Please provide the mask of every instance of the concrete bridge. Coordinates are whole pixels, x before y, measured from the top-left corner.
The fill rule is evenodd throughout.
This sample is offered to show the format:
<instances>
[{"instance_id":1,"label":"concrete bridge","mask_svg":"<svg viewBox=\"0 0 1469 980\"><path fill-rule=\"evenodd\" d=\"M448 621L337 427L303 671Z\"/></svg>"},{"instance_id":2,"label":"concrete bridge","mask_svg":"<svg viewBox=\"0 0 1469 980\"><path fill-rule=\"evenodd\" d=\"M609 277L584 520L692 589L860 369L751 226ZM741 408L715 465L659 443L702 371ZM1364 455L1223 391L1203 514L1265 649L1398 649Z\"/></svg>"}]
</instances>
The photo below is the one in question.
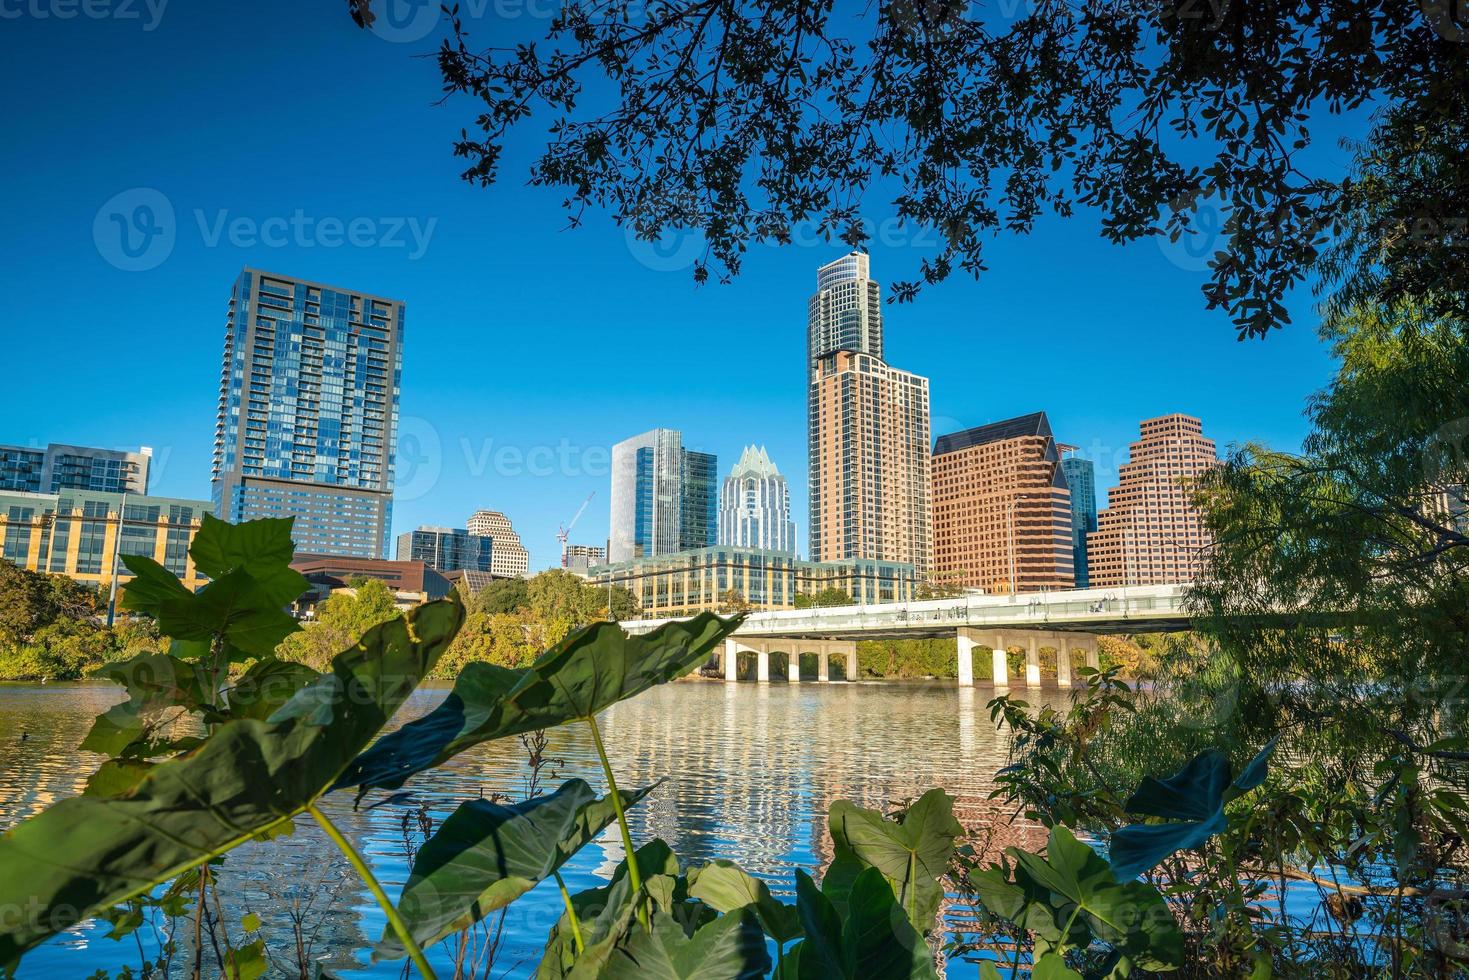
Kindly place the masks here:
<instances>
[{"instance_id":1,"label":"concrete bridge","mask_svg":"<svg viewBox=\"0 0 1469 980\"><path fill-rule=\"evenodd\" d=\"M1042 650L1054 650L1057 681L1063 687L1071 686L1074 658L1080 654L1092 668L1098 664L1097 636L1128 633L1182 631L1192 627L1183 600L1187 585L1167 585L994 596L978 594L935 600L752 613L726 642L721 658L726 680L739 680L737 657L742 653L754 653L757 681L769 681L771 654L786 654L788 681L800 681L800 655L815 654L818 667L815 680L829 681L831 656L843 657L847 681L856 678L856 641L860 639L927 638L956 637L960 686L975 684L974 657L977 647L991 650L991 681L997 688L1010 686L1008 649L1025 650L1024 684L1034 687L1040 684ZM620 624L630 633L647 633L668 620L638 620Z\"/></svg>"}]
</instances>

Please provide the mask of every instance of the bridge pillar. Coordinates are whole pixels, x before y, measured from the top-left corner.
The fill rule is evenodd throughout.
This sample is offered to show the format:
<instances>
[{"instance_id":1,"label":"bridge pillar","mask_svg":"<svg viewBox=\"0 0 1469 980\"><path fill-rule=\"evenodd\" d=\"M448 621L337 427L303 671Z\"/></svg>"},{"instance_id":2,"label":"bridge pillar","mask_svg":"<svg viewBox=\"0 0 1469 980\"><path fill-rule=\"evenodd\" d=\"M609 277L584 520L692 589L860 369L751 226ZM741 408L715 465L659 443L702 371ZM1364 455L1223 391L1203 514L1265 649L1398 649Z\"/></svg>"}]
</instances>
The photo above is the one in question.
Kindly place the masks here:
<instances>
[{"instance_id":1,"label":"bridge pillar","mask_svg":"<svg viewBox=\"0 0 1469 980\"><path fill-rule=\"evenodd\" d=\"M974 683L973 656L974 649L978 644L976 637L966 627L957 629L957 682L960 687L972 687Z\"/></svg>"},{"instance_id":2,"label":"bridge pillar","mask_svg":"<svg viewBox=\"0 0 1469 980\"><path fill-rule=\"evenodd\" d=\"M787 680L791 683L800 683L800 652L789 652L787 655ZM793 647L793 651L800 651L800 645Z\"/></svg>"},{"instance_id":3,"label":"bridge pillar","mask_svg":"<svg viewBox=\"0 0 1469 980\"><path fill-rule=\"evenodd\" d=\"M1057 685L1065 690L1073 686L1072 673L1072 640L1064 635L1056 642L1057 674Z\"/></svg>"},{"instance_id":4,"label":"bridge pillar","mask_svg":"<svg viewBox=\"0 0 1469 980\"><path fill-rule=\"evenodd\" d=\"M739 645L737 641L731 638L724 641L723 663L724 677L727 682L733 682L738 681L738 659Z\"/></svg>"},{"instance_id":5,"label":"bridge pillar","mask_svg":"<svg viewBox=\"0 0 1469 980\"><path fill-rule=\"evenodd\" d=\"M769 662L770 655L767 648L763 644L756 650L757 664L757 681L763 683L770 681Z\"/></svg>"},{"instance_id":6,"label":"bridge pillar","mask_svg":"<svg viewBox=\"0 0 1469 980\"><path fill-rule=\"evenodd\" d=\"M830 683L830 669L828 644L822 642L817 644L819 661L818 680L824 683Z\"/></svg>"},{"instance_id":7,"label":"bridge pillar","mask_svg":"<svg viewBox=\"0 0 1469 980\"><path fill-rule=\"evenodd\" d=\"M1098 670L1100 669L1100 665L1098 641L1096 637L1091 637L1086 648L1086 663L1088 667Z\"/></svg>"},{"instance_id":8,"label":"bridge pillar","mask_svg":"<svg viewBox=\"0 0 1469 980\"><path fill-rule=\"evenodd\" d=\"M994 688L1008 688L1009 684L1008 663L1008 656L1003 634L995 634L992 656L992 675Z\"/></svg>"},{"instance_id":9,"label":"bridge pillar","mask_svg":"<svg viewBox=\"0 0 1469 980\"><path fill-rule=\"evenodd\" d=\"M854 640L850 645L846 652L846 666L845 670L847 682L855 682L858 678L858 665L856 645Z\"/></svg>"},{"instance_id":10,"label":"bridge pillar","mask_svg":"<svg viewBox=\"0 0 1469 980\"><path fill-rule=\"evenodd\" d=\"M1040 687L1039 639L1035 634L1031 634L1028 639L1027 655L1025 668L1026 674L1026 687Z\"/></svg>"}]
</instances>

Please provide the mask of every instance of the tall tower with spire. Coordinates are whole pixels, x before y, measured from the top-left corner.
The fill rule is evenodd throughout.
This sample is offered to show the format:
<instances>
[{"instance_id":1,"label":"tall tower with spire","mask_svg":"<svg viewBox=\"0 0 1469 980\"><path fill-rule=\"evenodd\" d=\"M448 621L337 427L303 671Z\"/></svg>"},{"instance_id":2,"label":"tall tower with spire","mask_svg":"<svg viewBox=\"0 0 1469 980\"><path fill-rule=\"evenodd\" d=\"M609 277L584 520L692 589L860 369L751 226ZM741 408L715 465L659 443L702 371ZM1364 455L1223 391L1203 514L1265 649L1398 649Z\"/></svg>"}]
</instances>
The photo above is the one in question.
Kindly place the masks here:
<instances>
[{"instance_id":1,"label":"tall tower with spire","mask_svg":"<svg viewBox=\"0 0 1469 980\"><path fill-rule=\"evenodd\" d=\"M731 474L724 480L720 501L718 540L719 545L784 552L794 555L796 551L795 525L791 519L791 505L788 483L771 461L764 447L747 446Z\"/></svg>"},{"instance_id":2,"label":"tall tower with spire","mask_svg":"<svg viewBox=\"0 0 1469 980\"><path fill-rule=\"evenodd\" d=\"M808 303L808 433L810 508L810 557L814 562L862 559L910 563L924 576L931 568L930 468L931 464L929 390L928 379L890 366L885 360L880 288L870 276L868 255L853 252L817 269L817 290Z\"/></svg>"}]
</instances>

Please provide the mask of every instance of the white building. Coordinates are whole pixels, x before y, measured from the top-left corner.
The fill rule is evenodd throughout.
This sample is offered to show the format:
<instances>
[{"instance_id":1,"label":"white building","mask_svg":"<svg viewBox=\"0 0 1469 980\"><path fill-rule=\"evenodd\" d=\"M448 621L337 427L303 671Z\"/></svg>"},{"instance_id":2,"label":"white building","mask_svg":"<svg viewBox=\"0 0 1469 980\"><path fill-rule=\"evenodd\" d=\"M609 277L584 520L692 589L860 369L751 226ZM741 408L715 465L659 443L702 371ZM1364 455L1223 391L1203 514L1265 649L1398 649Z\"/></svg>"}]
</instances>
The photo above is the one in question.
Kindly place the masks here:
<instances>
[{"instance_id":1,"label":"white building","mask_svg":"<svg viewBox=\"0 0 1469 980\"><path fill-rule=\"evenodd\" d=\"M523 577L527 575L529 566L528 553L506 515L501 512L490 510L478 510L467 520L467 529L471 534L486 536L493 540L490 573L497 577Z\"/></svg>"},{"instance_id":2,"label":"white building","mask_svg":"<svg viewBox=\"0 0 1469 980\"><path fill-rule=\"evenodd\" d=\"M789 488L786 480L771 461L763 447L745 447L739 461L723 484L720 503L718 545L783 552L794 556L796 552L795 526L792 520Z\"/></svg>"}]
</instances>

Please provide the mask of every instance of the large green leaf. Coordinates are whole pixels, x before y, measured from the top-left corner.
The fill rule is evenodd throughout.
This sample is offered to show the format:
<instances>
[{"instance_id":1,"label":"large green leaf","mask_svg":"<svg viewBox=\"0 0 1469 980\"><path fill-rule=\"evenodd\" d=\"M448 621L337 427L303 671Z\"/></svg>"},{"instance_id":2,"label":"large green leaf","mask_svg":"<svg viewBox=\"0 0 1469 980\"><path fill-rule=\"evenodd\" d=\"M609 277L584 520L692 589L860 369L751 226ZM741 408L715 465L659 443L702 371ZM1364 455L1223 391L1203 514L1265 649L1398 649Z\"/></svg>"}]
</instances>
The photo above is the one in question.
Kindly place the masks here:
<instances>
[{"instance_id":1,"label":"large green leaf","mask_svg":"<svg viewBox=\"0 0 1469 980\"><path fill-rule=\"evenodd\" d=\"M197 663L168 654L150 652L137 655L125 662L110 664L99 669L94 676L119 683L127 691L128 699L113 706L95 719L92 728L81 744L80 749L112 756L145 756L153 754L150 748L154 729L178 716L180 708L190 711L202 711L212 716L208 695L210 684L206 671Z\"/></svg>"},{"instance_id":2,"label":"large green leaf","mask_svg":"<svg viewBox=\"0 0 1469 980\"><path fill-rule=\"evenodd\" d=\"M1075 911L1094 935L1146 970L1170 970L1182 965L1183 939L1161 893L1146 883L1135 881L1119 882L1108 862L1060 825L1051 829L1045 857L1011 848L1006 851L1017 863L1017 877L1024 876L1051 893L1056 917L1062 922L1070 920Z\"/></svg>"},{"instance_id":3,"label":"large green leaf","mask_svg":"<svg viewBox=\"0 0 1469 980\"><path fill-rule=\"evenodd\" d=\"M564 912L548 936L544 954L535 974L541 980L561 980L570 976L579 965L584 966L593 959L602 962L609 958L618 939L624 932L635 911L626 858L617 867L607 885L577 893L571 899L588 953L599 950L600 956L577 955L568 917ZM656 839L638 848L634 855L646 892L654 897L653 906L671 914L673 903L682 901L686 897L676 857L664 841Z\"/></svg>"},{"instance_id":4,"label":"large green leaf","mask_svg":"<svg viewBox=\"0 0 1469 980\"><path fill-rule=\"evenodd\" d=\"M754 910L765 933L780 944L799 938L802 934L796 908L777 901L764 881L749 874L732 862L721 859L691 870L688 876L690 897L703 902L722 914L748 906Z\"/></svg>"},{"instance_id":5,"label":"large green leaf","mask_svg":"<svg viewBox=\"0 0 1469 980\"><path fill-rule=\"evenodd\" d=\"M587 782L574 778L552 793L507 806L479 799L462 804L420 849L397 907L416 942L423 948L469 926L520 897L549 876L616 819L611 796L599 799ZM375 952L381 958L399 958L407 953L394 933L388 929ZM624 809L640 802L653 787L620 793Z\"/></svg>"},{"instance_id":6,"label":"large green leaf","mask_svg":"<svg viewBox=\"0 0 1469 980\"><path fill-rule=\"evenodd\" d=\"M235 718L248 718L267 719L300 691L318 677L317 672L302 664L281 660L273 655L258 659L235 683L228 693L229 716Z\"/></svg>"},{"instance_id":7,"label":"large green leaf","mask_svg":"<svg viewBox=\"0 0 1469 980\"><path fill-rule=\"evenodd\" d=\"M1114 876L1125 882L1149 870L1177 850L1199 847L1226 828L1224 808L1228 802L1261 785L1268 776L1268 762L1279 740L1273 739L1260 750L1238 777L1232 779L1227 757L1215 750L1208 750L1195 757L1178 772L1162 781L1147 776L1125 804L1130 813L1163 818L1172 822L1157 824L1132 824L1112 832L1110 852Z\"/></svg>"},{"instance_id":8,"label":"large green leaf","mask_svg":"<svg viewBox=\"0 0 1469 980\"><path fill-rule=\"evenodd\" d=\"M219 578L240 569L255 577L270 576L283 566L289 566L294 554L294 545L291 535L294 518L260 519L234 524L219 520L206 513L189 548L197 570L212 578Z\"/></svg>"},{"instance_id":9,"label":"large green leaf","mask_svg":"<svg viewBox=\"0 0 1469 980\"><path fill-rule=\"evenodd\" d=\"M487 664L469 664L461 673L450 694L438 708L378 741L341 779L341 786L398 788L413 774L435 766L478 743L592 717L608 706L683 675L707 658L709 651L740 624L740 617L725 619L706 612L686 621L671 622L646 635L629 636L614 623L599 623L573 633L527 668L512 670Z\"/></svg>"},{"instance_id":10,"label":"large green leaf","mask_svg":"<svg viewBox=\"0 0 1469 980\"><path fill-rule=\"evenodd\" d=\"M806 937L792 949L795 975L802 980L932 980L936 977L931 950L895 898L891 884L878 868L868 867L855 877L849 894L847 915L841 916L828 896L818 889L804 872L797 871L797 906Z\"/></svg>"},{"instance_id":11,"label":"large green leaf","mask_svg":"<svg viewBox=\"0 0 1469 980\"><path fill-rule=\"evenodd\" d=\"M1178 850L1201 847L1210 837L1226 830L1226 819L1222 808L1203 821L1133 824L1113 831L1110 842L1110 860L1114 876L1120 881L1130 881L1147 871Z\"/></svg>"},{"instance_id":12,"label":"large green leaf","mask_svg":"<svg viewBox=\"0 0 1469 980\"><path fill-rule=\"evenodd\" d=\"M393 619L371 630L356 644L333 660L332 669L296 696L312 698L313 712L293 711L294 698L268 722L245 718L222 725L197 749L153 768L130 792L114 797L83 796L64 800L0 836L0 908L30 910L0 933L0 967L14 962L23 952L103 907L117 904L268 831L277 830L321 796L403 702L446 649L463 620L463 607L454 599L424 604L406 619Z\"/></svg>"},{"instance_id":13,"label":"large green leaf","mask_svg":"<svg viewBox=\"0 0 1469 980\"><path fill-rule=\"evenodd\" d=\"M928 931L943 899L943 889L938 879L945 874L954 850L954 842L964 831L952 814L952 798L936 788L925 793L899 818L901 822L889 821L876 811L861 808L847 800L839 800L830 808L829 823L836 853L832 868L839 878L852 871L854 860L864 867L876 867L891 883L894 891L916 929ZM839 893L822 885L829 897L839 897Z\"/></svg>"},{"instance_id":14,"label":"large green leaf","mask_svg":"<svg viewBox=\"0 0 1469 980\"><path fill-rule=\"evenodd\" d=\"M764 935L752 910L744 907L702 923L691 932L686 924L669 913L654 913L646 930L630 914L623 914L622 932L617 941L594 952L572 971L571 978L603 978L607 980L757 980L766 976L771 966Z\"/></svg>"}]
</instances>

